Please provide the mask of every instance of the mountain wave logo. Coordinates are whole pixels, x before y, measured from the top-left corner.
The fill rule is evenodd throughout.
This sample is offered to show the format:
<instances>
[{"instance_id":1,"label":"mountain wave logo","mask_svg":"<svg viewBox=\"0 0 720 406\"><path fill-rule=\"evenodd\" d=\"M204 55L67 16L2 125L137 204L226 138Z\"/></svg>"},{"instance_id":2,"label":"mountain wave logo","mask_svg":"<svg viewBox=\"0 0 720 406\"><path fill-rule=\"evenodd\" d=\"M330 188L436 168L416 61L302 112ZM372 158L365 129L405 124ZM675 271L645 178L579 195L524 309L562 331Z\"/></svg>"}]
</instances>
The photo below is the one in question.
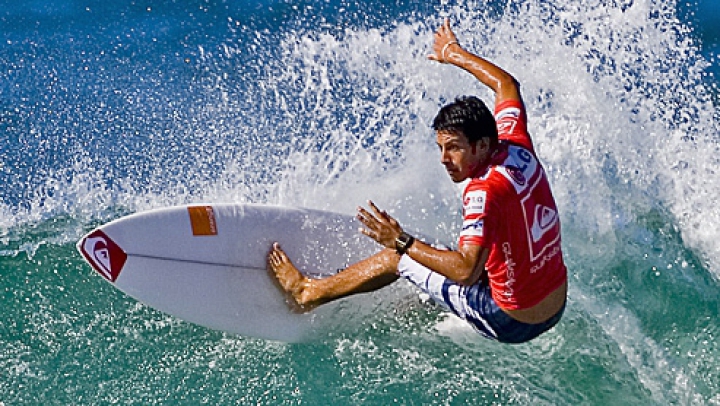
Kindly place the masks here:
<instances>
[{"instance_id":1,"label":"mountain wave logo","mask_svg":"<svg viewBox=\"0 0 720 406\"><path fill-rule=\"evenodd\" d=\"M99 273L105 278L111 282L115 282L121 271L127 259L127 254L103 232L100 230L96 230L83 239L79 245L79 249L89 264Z\"/></svg>"},{"instance_id":2,"label":"mountain wave logo","mask_svg":"<svg viewBox=\"0 0 720 406\"><path fill-rule=\"evenodd\" d=\"M547 206L537 205L535 208L535 215L531 231L533 242L538 242L546 232L550 230L556 223L558 219L557 211Z\"/></svg>"}]
</instances>

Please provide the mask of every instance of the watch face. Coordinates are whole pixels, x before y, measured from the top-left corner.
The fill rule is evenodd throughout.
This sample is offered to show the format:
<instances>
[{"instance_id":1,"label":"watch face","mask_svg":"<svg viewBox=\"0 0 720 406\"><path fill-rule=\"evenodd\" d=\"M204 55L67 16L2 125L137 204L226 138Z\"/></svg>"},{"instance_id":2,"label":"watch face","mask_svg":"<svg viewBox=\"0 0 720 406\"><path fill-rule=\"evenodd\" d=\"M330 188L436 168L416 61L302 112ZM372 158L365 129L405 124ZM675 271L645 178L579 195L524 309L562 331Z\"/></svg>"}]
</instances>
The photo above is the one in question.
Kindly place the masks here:
<instances>
[{"instance_id":1,"label":"watch face","mask_svg":"<svg viewBox=\"0 0 720 406\"><path fill-rule=\"evenodd\" d=\"M412 236L404 232L400 234L396 240L396 250L400 253L404 253L405 251L413 241L413 237Z\"/></svg>"}]
</instances>

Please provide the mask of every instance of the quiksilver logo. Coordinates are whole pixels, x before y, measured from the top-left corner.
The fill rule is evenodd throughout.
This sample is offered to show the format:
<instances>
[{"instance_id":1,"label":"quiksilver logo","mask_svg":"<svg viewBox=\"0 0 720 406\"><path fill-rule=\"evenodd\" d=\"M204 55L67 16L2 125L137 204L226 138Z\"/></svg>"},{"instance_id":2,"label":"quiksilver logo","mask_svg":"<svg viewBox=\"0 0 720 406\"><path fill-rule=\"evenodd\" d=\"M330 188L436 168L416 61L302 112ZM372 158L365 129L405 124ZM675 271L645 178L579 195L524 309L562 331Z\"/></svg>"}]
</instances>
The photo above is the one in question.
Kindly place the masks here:
<instances>
[{"instance_id":1,"label":"quiksilver logo","mask_svg":"<svg viewBox=\"0 0 720 406\"><path fill-rule=\"evenodd\" d=\"M534 219L531 231L533 242L538 242L546 232L552 228L557 221L557 211L549 207L540 205L536 205Z\"/></svg>"},{"instance_id":2,"label":"quiksilver logo","mask_svg":"<svg viewBox=\"0 0 720 406\"><path fill-rule=\"evenodd\" d=\"M92 252L93 258L96 264L102 270L106 277L110 278L112 272L111 268L110 257L109 251L107 247L107 243L105 239L101 237L88 240L92 246Z\"/></svg>"},{"instance_id":3,"label":"quiksilver logo","mask_svg":"<svg viewBox=\"0 0 720 406\"><path fill-rule=\"evenodd\" d=\"M91 266L100 274L111 282L115 282L127 259L127 254L105 234L100 230L96 230L85 238L81 244L80 251Z\"/></svg>"}]
</instances>

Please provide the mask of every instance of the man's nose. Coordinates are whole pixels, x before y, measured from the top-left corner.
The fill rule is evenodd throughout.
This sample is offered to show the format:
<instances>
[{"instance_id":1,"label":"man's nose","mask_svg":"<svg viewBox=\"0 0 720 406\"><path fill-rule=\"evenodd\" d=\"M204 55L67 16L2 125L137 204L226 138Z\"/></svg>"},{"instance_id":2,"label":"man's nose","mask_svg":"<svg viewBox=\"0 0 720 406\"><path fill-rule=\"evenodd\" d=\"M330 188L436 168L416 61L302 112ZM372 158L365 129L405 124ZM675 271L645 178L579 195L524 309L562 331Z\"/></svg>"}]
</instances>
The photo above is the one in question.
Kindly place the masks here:
<instances>
[{"instance_id":1,"label":"man's nose","mask_svg":"<svg viewBox=\"0 0 720 406\"><path fill-rule=\"evenodd\" d=\"M445 149L441 149L440 153L440 157L441 163L446 163L450 162L449 155Z\"/></svg>"}]
</instances>

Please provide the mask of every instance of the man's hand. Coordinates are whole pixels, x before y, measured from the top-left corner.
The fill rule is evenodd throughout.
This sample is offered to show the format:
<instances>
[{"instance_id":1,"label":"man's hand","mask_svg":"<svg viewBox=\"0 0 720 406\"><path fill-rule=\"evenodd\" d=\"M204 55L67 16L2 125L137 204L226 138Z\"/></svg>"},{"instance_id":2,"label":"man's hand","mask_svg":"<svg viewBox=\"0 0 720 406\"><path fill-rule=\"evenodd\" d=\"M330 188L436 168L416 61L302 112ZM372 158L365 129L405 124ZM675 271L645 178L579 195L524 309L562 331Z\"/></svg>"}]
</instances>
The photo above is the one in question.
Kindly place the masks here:
<instances>
[{"instance_id":1,"label":"man's hand","mask_svg":"<svg viewBox=\"0 0 720 406\"><path fill-rule=\"evenodd\" d=\"M443 25L436 31L434 35L433 54L428 55L428 59L442 63L447 63L451 53L460 49L460 46L455 35L450 27L450 23L448 18L446 18Z\"/></svg>"},{"instance_id":2,"label":"man's hand","mask_svg":"<svg viewBox=\"0 0 720 406\"><path fill-rule=\"evenodd\" d=\"M358 210L357 219L366 227L359 229L361 233L373 239L380 244L388 248L395 249L396 240L403 231L398 222L384 211L379 210L373 202L369 201L368 203L374 214L359 206Z\"/></svg>"}]
</instances>

